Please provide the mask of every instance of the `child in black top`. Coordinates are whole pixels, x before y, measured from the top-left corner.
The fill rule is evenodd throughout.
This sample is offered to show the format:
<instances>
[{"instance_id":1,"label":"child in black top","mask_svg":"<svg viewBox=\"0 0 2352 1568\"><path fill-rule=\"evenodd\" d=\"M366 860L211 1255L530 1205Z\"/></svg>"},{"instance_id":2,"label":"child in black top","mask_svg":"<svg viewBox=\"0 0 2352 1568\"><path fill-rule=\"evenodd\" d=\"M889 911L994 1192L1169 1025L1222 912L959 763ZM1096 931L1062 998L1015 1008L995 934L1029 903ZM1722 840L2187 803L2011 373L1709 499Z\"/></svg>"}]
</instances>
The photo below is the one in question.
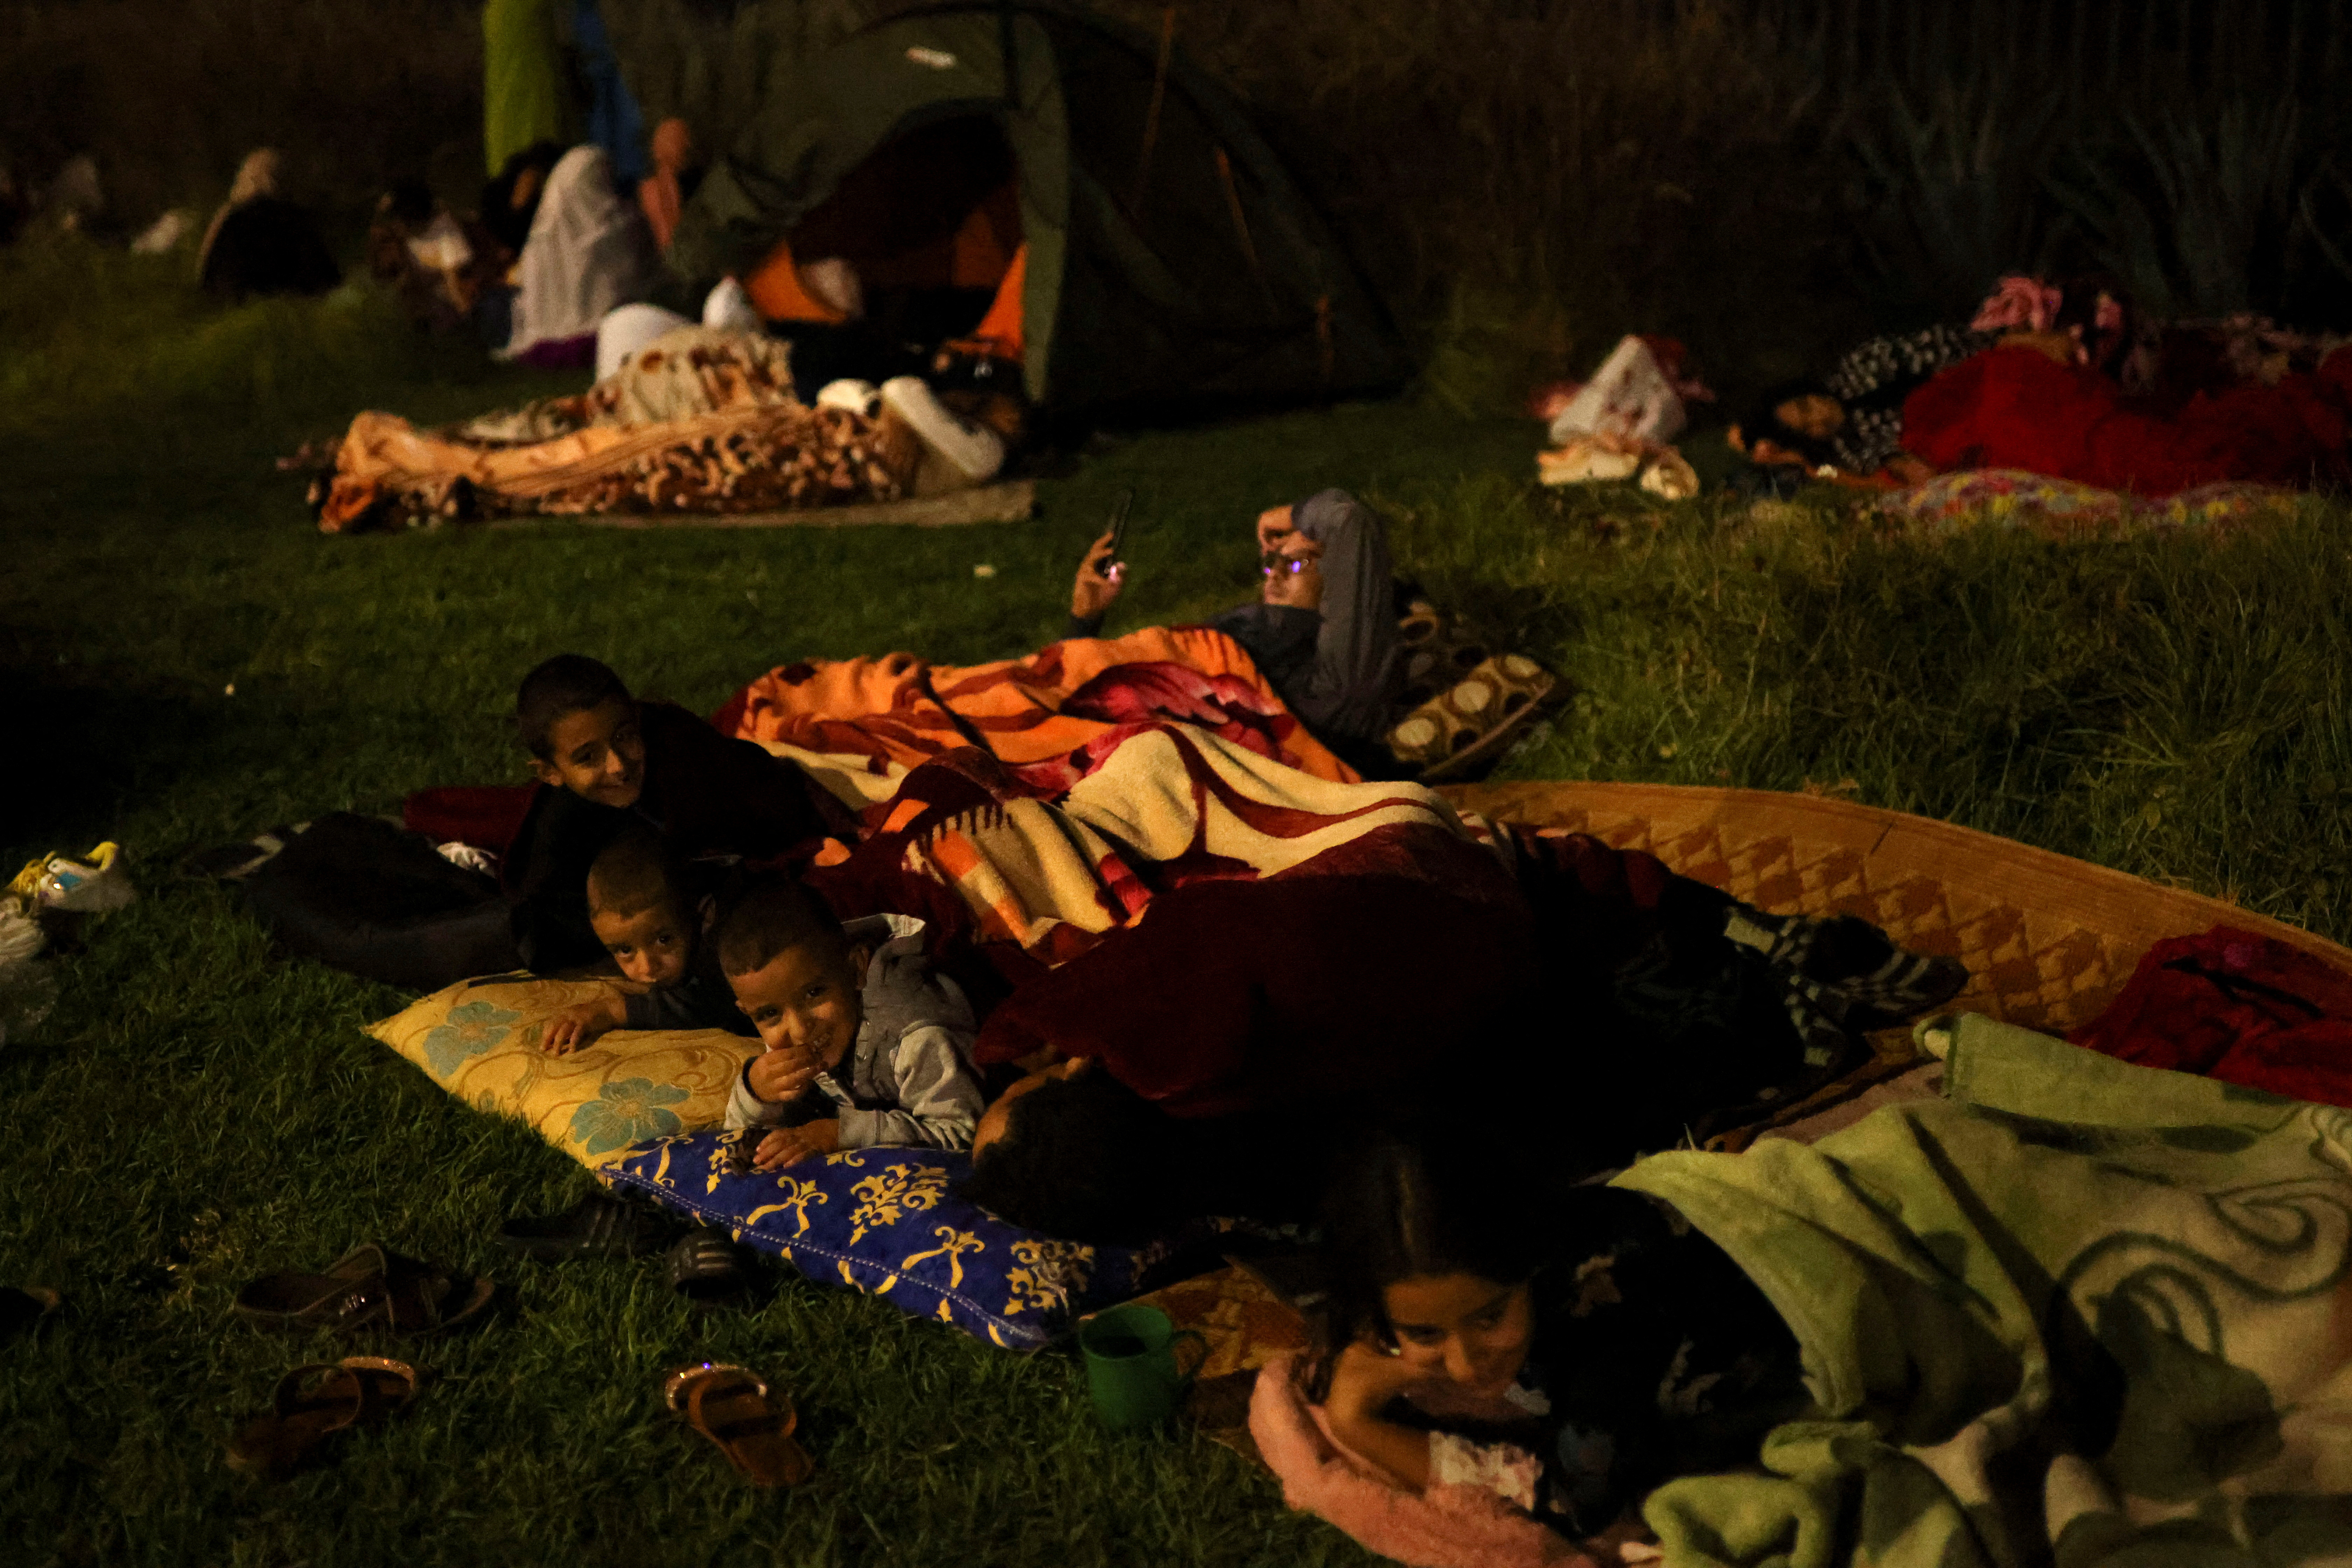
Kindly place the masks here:
<instances>
[{"instance_id":1,"label":"child in black top","mask_svg":"<svg viewBox=\"0 0 2352 1568\"><path fill-rule=\"evenodd\" d=\"M672 704L637 701L608 666L569 653L547 660L527 675L518 692L517 725L542 784L504 859L503 872L517 949L525 965L539 974L600 963L606 949L591 926L586 898L587 870L601 851L633 824L651 829L667 853L681 863L718 855L766 860L824 835L826 801L799 771L752 742L723 736L699 718Z\"/></svg>"},{"instance_id":2,"label":"child in black top","mask_svg":"<svg viewBox=\"0 0 2352 1568\"><path fill-rule=\"evenodd\" d=\"M757 1031L738 1005L706 935L712 900L708 894L697 897L692 878L667 857L650 829L632 826L597 856L587 877L587 900L593 929L625 978L649 989L610 995L567 1009L546 1022L541 1047L551 1054L568 1054L612 1029L652 1030L719 1028L744 1036Z\"/></svg>"}]
</instances>

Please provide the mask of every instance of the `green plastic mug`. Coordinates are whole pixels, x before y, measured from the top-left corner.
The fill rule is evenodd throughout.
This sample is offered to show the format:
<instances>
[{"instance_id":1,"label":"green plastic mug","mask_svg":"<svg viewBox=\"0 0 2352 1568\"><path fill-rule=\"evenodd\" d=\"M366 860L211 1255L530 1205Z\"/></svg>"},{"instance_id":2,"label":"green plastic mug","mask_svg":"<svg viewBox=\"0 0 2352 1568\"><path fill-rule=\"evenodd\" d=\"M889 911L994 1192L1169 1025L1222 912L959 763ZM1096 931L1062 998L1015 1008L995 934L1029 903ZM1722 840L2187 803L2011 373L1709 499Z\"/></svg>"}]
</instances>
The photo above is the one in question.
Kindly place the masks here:
<instances>
[{"instance_id":1,"label":"green plastic mug","mask_svg":"<svg viewBox=\"0 0 2352 1568\"><path fill-rule=\"evenodd\" d=\"M1209 1352L1206 1342L1196 1331L1176 1331L1167 1314L1150 1306L1130 1304L1102 1310L1081 1324L1077 1336L1087 1367L1090 1394L1101 1421L1112 1431L1139 1430L1161 1425L1170 1417ZM1176 1350L1181 1341L1191 1341L1197 1352L1190 1369L1180 1372Z\"/></svg>"}]
</instances>

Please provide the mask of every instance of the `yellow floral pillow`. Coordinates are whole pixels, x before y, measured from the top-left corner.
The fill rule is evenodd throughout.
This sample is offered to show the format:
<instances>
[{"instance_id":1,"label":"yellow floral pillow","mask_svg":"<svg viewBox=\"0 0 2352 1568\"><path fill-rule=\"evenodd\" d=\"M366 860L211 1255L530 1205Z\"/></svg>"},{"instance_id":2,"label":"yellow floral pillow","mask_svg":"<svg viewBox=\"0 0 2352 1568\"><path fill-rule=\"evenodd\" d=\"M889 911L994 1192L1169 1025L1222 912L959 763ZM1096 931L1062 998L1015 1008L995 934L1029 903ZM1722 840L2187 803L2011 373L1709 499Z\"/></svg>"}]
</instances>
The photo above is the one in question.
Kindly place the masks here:
<instances>
[{"instance_id":1,"label":"yellow floral pillow","mask_svg":"<svg viewBox=\"0 0 2352 1568\"><path fill-rule=\"evenodd\" d=\"M544 1020L567 1007L607 994L615 987L607 982L549 980L520 973L463 982L422 999L367 1031L428 1073L436 1083L477 1109L519 1117L564 1152L593 1169L651 1140L719 1127L734 1078L759 1047L757 1039L716 1030L607 1033L591 1046L565 1056L545 1056L536 1045Z\"/></svg>"}]
</instances>

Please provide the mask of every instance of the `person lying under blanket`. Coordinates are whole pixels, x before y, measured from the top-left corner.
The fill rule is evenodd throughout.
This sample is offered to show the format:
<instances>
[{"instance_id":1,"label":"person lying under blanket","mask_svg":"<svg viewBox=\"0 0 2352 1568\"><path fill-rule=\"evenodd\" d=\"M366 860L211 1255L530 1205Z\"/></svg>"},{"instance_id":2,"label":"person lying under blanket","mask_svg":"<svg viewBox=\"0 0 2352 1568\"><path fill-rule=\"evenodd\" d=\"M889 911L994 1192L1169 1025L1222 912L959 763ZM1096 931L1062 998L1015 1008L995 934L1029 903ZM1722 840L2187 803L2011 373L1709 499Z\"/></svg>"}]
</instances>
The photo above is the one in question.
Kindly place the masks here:
<instances>
[{"instance_id":1,"label":"person lying under blanket","mask_svg":"<svg viewBox=\"0 0 2352 1568\"><path fill-rule=\"evenodd\" d=\"M1291 1503L1324 1514L1374 1551L1439 1568L1574 1560L1573 1550L1648 1535L1656 1560L1730 1565L2054 1563L2099 1568L2338 1562L2346 1550L2347 1360L2341 1299L2352 1252L2352 1121L2341 1111L2107 1059L1979 1016L1923 1028L1948 1096L1889 1106L1813 1145L1770 1138L1737 1155L1676 1150L1642 1161L1604 1186L1571 1186L1550 1152L1431 1121L1370 1136L1349 1154L1326 1211L1328 1297L1309 1354L1276 1359L1256 1382L1250 1428Z\"/></svg>"},{"instance_id":2,"label":"person lying under blanket","mask_svg":"<svg viewBox=\"0 0 2352 1568\"><path fill-rule=\"evenodd\" d=\"M2215 334L2192 329L2139 329L2114 293L2085 281L2056 289L2011 279L2042 297L2031 315L2007 309L1998 293L1968 329L1948 326L1871 340L1847 353L1826 377L1773 387L1729 433L1730 443L1759 467L1885 489L1914 484L1942 471L2010 468L2153 498L2231 480L2300 487L2336 481L2352 471L2345 448L2352 429L2352 356L2332 357L2327 341L2293 340L2309 345L2302 357L2257 355L2249 366L2214 350Z\"/></svg>"},{"instance_id":3,"label":"person lying under blanket","mask_svg":"<svg viewBox=\"0 0 2352 1568\"><path fill-rule=\"evenodd\" d=\"M837 805L816 790L804 773L754 743L723 737L699 718L672 704L637 701L610 668L583 655L565 654L546 660L526 675L517 692L516 726L541 784L500 866L517 947L525 965L540 974L604 963L608 952L589 915L588 870L603 850L632 825L651 828L668 855L681 861L716 855L768 860L823 838Z\"/></svg>"},{"instance_id":4,"label":"person lying under blanket","mask_svg":"<svg viewBox=\"0 0 2352 1568\"><path fill-rule=\"evenodd\" d=\"M1147 919L1018 989L989 1016L974 1052L982 1067L1016 1062L1030 1071L986 1111L974 1140L970 1196L1009 1220L1078 1240L1139 1240L1196 1215L1234 1215L1283 1224L1309 1218L1335 1141L1407 1103L1442 1103L1496 1137L1537 1140L1584 1174L1706 1134L1727 1112L1800 1093L1849 1066L1866 1030L1896 1022L1953 995L1967 978L1957 962L1906 954L1863 921L1776 921L1633 852L1612 851L1589 839L1549 840L1515 883L1497 863L1444 887L1386 875L1314 875L1192 884L1158 896Z\"/></svg>"},{"instance_id":5,"label":"person lying under blanket","mask_svg":"<svg viewBox=\"0 0 2352 1568\"><path fill-rule=\"evenodd\" d=\"M1379 743L1393 721L1402 683L1394 582L1383 519L1343 489L1331 489L1262 513L1255 524L1264 579L1258 602L1222 611L1204 624L1238 642L1309 731L1353 766L1374 777L1397 772ZM1107 532L1095 542L1079 566L1072 594L1068 637L1096 637L1125 583L1124 564L1112 560L1112 535Z\"/></svg>"}]
</instances>

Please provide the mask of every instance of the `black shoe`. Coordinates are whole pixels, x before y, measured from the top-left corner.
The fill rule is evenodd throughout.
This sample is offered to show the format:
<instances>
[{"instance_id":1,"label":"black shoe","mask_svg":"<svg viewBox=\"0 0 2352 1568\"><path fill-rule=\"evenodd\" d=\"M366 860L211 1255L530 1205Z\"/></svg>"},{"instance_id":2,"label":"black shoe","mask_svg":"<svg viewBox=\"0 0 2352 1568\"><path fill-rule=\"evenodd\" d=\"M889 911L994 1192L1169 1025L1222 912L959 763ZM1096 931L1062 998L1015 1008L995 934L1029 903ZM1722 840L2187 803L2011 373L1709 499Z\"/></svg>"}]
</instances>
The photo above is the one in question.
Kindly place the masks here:
<instances>
[{"instance_id":1,"label":"black shoe","mask_svg":"<svg viewBox=\"0 0 2352 1568\"><path fill-rule=\"evenodd\" d=\"M552 1216L512 1218L501 1227L498 1239L508 1251L522 1259L551 1263L582 1258L623 1258L645 1256L663 1249L676 1231L677 1224L659 1210L599 1192L588 1194L571 1208Z\"/></svg>"},{"instance_id":2,"label":"black shoe","mask_svg":"<svg viewBox=\"0 0 2352 1568\"><path fill-rule=\"evenodd\" d=\"M753 1304L754 1254L730 1239L726 1232L711 1226L697 1226L681 1238L668 1250L666 1273L668 1284L699 1311L747 1308Z\"/></svg>"}]
</instances>

